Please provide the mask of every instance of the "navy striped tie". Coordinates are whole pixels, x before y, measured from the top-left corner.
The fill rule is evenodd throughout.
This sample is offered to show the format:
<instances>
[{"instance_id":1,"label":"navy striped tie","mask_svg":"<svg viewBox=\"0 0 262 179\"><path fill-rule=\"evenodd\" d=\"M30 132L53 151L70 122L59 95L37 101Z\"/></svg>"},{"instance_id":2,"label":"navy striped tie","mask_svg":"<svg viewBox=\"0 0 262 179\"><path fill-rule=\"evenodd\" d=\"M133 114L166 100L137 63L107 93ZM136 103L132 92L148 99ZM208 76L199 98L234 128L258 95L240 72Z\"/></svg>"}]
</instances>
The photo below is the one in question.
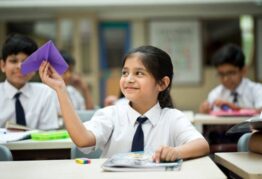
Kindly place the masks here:
<instances>
[{"instance_id":1,"label":"navy striped tie","mask_svg":"<svg viewBox=\"0 0 262 179\"><path fill-rule=\"evenodd\" d=\"M143 117L138 117L137 120L138 124L139 123L134 136L133 138L132 147L131 151L133 152L138 151L144 151L144 136L142 128L142 124L149 118Z\"/></svg>"},{"instance_id":2,"label":"navy striped tie","mask_svg":"<svg viewBox=\"0 0 262 179\"><path fill-rule=\"evenodd\" d=\"M21 92L19 92L15 94L14 98L16 99L15 103L16 117L16 122L17 124L26 126L26 123L24 110L20 101L19 98L21 94Z\"/></svg>"}]
</instances>

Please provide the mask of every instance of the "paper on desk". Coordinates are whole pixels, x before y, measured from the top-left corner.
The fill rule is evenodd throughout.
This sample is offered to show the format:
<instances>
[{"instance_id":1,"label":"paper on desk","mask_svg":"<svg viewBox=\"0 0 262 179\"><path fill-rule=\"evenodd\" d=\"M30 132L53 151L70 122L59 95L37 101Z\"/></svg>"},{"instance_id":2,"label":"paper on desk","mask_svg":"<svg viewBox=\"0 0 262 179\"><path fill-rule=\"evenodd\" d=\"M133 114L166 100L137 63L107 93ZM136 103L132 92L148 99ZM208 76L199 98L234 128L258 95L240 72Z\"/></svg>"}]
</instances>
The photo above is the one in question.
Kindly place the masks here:
<instances>
[{"instance_id":1,"label":"paper on desk","mask_svg":"<svg viewBox=\"0 0 262 179\"><path fill-rule=\"evenodd\" d=\"M2 143L6 143L14 141L17 141L25 139L30 138L30 135L35 132L37 132L37 130L25 131L18 131L20 132L14 131L10 131L4 128L0 128L0 144Z\"/></svg>"},{"instance_id":2,"label":"paper on desk","mask_svg":"<svg viewBox=\"0 0 262 179\"><path fill-rule=\"evenodd\" d=\"M42 46L32 54L22 63L21 67L21 71L23 75L25 75L31 72L34 72L38 70L42 62L42 61L47 60L56 71L60 74L62 74L67 70L68 66L64 59L63 58L60 53L51 40L50 40Z\"/></svg>"}]
</instances>

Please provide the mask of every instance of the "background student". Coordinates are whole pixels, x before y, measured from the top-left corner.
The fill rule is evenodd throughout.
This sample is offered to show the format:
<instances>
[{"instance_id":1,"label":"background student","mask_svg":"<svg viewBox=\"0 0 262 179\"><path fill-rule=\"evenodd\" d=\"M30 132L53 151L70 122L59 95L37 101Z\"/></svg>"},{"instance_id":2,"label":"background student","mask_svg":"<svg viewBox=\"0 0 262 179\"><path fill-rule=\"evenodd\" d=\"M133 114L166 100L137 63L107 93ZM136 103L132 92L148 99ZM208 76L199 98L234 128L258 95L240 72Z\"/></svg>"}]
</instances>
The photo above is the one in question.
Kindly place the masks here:
<instances>
[{"instance_id":1,"label":"background student","mask_svg":"<svg viewBox=\"0 0 262 179\"><path fill-rule=\"evenodd\" d=\"M34 129L41 129L45 130L50 129L54 129L58 128L57 109L56 111L55 102L56 98L55 93L53 90L44 84L40 83L32 82L27 82L32 78L35 73L31 73L26 75L22 75L21 70L21 63L38 48L36 44L32 39L22 35L16 34L7 38L3 45L2 50L1 69L4 74L6 78L5 81L0 83L0 92L1 96L0 101L0 107L1 111L0 116L0 127L4 127L6 122L9 121L23 125L27 126Z\"/></svg>"},{"instance_id":2,"label":"background student","mask_svg":"<svg viewBox=\"0 0 262 179\"><path fill-rule=\"evenodd\" d=\"M91 94L88 86L86 82L83 81L82 77L74 72L75 65L75 61L71 55L67 52L63 50L60 51L60 52L66 62L69 66L68 70L63 74L63 78L67 86L67 88L69 95L74 107L76 110L89 109L94 109L94 106Z\"/></svg>"},{"instance_id":3,"label":"background student","mask_svg":"<svg viewBox=\"0 0 262 179\"><path fill-rule=\"evenodd\" d=\"M181 111L174 109L170 95L171 83L173 76L173 66L169 55L165 52L157 48L150 46L142 46L128 53L124 59L122 69L122 75L120 81L120 87L123 94L130 102L123 105L114 105L106 107L97 111L91 120L82 125L73 107L70 99L66 90L66 86L63 80L49 63L45 61L41 64L39 72L42 81L54 89L57 93L66 127L69 132L72 139L77 146L83 147L87 150L92 150L95 148L99 148L103 150L102 157L109 157L116 153L135 151L154 151L154 161L158 162L162 161L173 161L178 158L190 158L202 156L208 154L209 150L208 144L201 134L195 129L187 118Z\"/></svg>"},{"instance_id":4,"label":"background student","mask_svg":"<svg viewBox=\"0 0 262 179\"><path fill-rule=\"evenodd\" d=\"M208 113L212 110L225 109L232 109L236 110L244 108L252 109L257 110L257 112L261 111L262 107L262 85L254 82L246 78L246 74L245 59L242 49L238 46L234 44L228 44L223 47L214 55L213 59L213 63L216 69L221 84L214 88L208 95L208 99L201 104L199 111L203 113ZM215 144L228 143L232 143L236 144L239 138L241 134L226 136L225 133L232 125L224 126L218 126L220 125L212 126L208 126L204 127L204 134L208 140L210 145ZM229 147L228 149L220 147L218 150L227 150L231 151L236 149L236 145L233 147ZM218 149L214 149L215 151ZM212 146L211 149L212 152Z\"/></svg>"},{"instance_id":5,"label":"background student","mask_svg":"<svg viewBox=\"0 0 262 179\"><path fill-rule=\"evenodd\" d=\"M227 44L215 54L213 59L213 63L216 68L219 79L221 84L214 88L208 95L208 99L201 104L199 111L203 113L208 113L212 110L219 109L224 107L234 109L248 108L257 110L259 113L262 109L262 85L254 82L250 80L245 77L247 70L245 66L245 58L242 49L236 45L232 44Z\"/></svg>"}]
</instances>

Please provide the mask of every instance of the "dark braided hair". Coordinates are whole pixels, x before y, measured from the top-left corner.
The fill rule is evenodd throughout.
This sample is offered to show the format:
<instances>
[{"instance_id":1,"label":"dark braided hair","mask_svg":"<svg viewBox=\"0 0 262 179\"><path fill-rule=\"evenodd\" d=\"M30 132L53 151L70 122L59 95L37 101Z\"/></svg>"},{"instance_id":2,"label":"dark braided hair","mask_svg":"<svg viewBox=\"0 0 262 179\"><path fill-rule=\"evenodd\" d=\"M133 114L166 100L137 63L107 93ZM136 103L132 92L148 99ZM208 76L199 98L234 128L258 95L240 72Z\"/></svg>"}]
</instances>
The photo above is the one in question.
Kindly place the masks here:
<instances>
[{"instance_id":1,"label":"dark braided hair","mask_svg":"<svg viewBox=\"0 0 262 179\"><path fill-rule=\"evenodd\" d=\"M173 67L171 59L169 55L164 51L158 48L151 46L142 46L132 50L128 53L126 55L123 60L122 67L124 66L126 59L135 53L140 53L141 62L142 62L145 67L152 75L158 83L159 83L163 82L161 80L166 76L170 79L170 83L166 89L159 93L158 98L161 108L167 107L174 108L173 103L170 94L173 76Z\"/></svg>"}]
</instances>

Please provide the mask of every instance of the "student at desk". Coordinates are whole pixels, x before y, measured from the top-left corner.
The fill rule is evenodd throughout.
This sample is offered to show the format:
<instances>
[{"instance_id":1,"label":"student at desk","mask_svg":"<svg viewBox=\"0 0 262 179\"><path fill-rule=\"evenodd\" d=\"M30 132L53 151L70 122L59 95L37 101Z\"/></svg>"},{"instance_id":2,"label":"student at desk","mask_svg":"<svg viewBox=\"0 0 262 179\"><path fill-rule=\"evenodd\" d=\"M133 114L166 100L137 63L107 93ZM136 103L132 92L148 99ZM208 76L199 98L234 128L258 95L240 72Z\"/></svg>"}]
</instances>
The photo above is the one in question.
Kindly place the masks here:
<instances>
[{"instance_id":1,"label":"student at desk","mask_svg":"<svg viewBox=\"0 0 262 179\"><path fill-rule=\"evenodd\" d=\"M221 84L214 88L208 95L208 99L201 104L199 111L202 113L208 113L212 110L229 108L230 109L236 110L244 108L254 109L260 112L262 109L262 85L254 82L244 77L246 76L245 58L242 49L236 45L232 44L226 45L215 54L213 59L213 63L216 68L218 77L219 77Z\"/></svg>"},{"instance_id":2,"label":"student at desk","mask_svg":"<svg viewBox=\"0 0 262 179\"><path fill-rule=\"evenodd\" d=\"M254 109L258 112L262 110L262 85L254 82L244 77L246 76L245 58L242 49L236 45L232 44L228 44L223 47L215 54L213 59L213 63L216 68L218 77L219 77L221 84L214 88L208 95L208 99L202 103L199 109L200 113L208 113L212 110L229 110L227 109L238 110L243 108ZM217 143L236 143L239 137L240 136L225 136L224 134L230 126L225 127L217 126L208 126L209 134L209 140L210 144Z\"/></svg>"},{"instance_id":3,"label":"student at desk","mask_svg":"<svg viewBox=\"0 0 262 179\"><path fill-rule=\"evenodd\" d=\"M169 55L160 49L150 46L143 46L133 50L126 55L123 62L122 71L122 75L120 81L120 88L124 95L130 102L122 105L112 105L99 110L95 113L92 119L84 124L82 124L73 107L67 92L65 83L62 78L49 63L45 61L41 64L39 72L42 80L56 91L58 96L65 125L72 139L77 146L82 147L87 147L91 150L95 148L99 148L103 150L102 157L111 157L113 154L134 151L147 151L154 152L153 160L157 162L164 161L173 161L179 158L190 158L202 156L208 154L209 150L208 144L201 134L196 130L182 112L173 108L170 92L173 75L173 66Z\"/></svg>"},{"instance_id":4,"label":"student at desk","mask_svg":"<svg viewBox=\"0 0 262 179\"><path fill-rule=\"evenodd\" d=\"M50 88L44 84L40 83L27 82L32 78L34 74L32 73L24 76L21 72L21 63L30 55L37 49L36 43L31 39L25 36L17 34L14 34L7 38L3 46L2 50L1 69L6 77L5 81L0 83L0 92L1 96L0 101L0 107L1 111L0 116L0 127L5 127L5 123L8 121L22 125L26 126L33 129L41 129L45 130L50 129L54 129L58 128L58 124L57 111L55 105L56 99L55 92Z\"/></svg>"}]
</instances>

